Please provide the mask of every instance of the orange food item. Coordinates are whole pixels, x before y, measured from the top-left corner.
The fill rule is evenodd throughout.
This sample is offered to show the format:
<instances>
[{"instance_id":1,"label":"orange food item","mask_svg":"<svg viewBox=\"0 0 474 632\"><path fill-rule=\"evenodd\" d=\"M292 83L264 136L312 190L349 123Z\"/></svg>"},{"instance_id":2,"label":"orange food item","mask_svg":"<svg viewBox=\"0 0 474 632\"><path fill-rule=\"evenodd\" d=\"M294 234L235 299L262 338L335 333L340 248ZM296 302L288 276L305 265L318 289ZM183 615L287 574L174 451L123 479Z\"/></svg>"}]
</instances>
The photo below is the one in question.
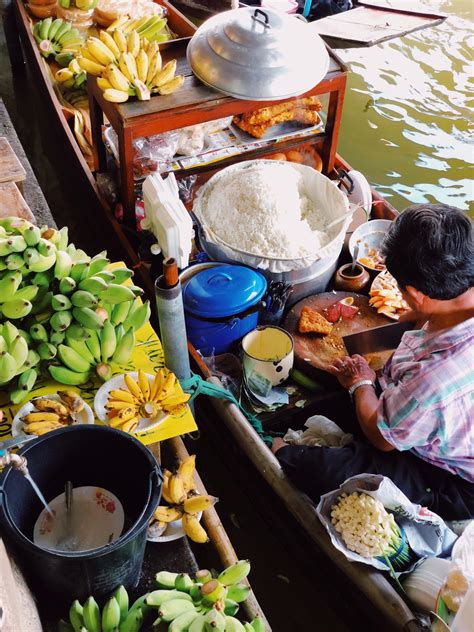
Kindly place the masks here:
<instances>
[{"instance_id":1,"label":"orange food item","mask_svg":"<svg viewBox=\"0 0 474 632\"><path fill-rule=\"evenodd\" d=\"M287 160L287 156L283 153L282 152L274 154L270 156L269 155L269 159L282 161L286 161Z\"/></svg>"},{"instance_id":2,"label":"orange food item","mask_svg":"<svg viewBox=\"0 0 474 632\"><path fill-rule=\"evenodd\" d=\"M298 328L300 333L316 333L326 335L331 333L333 325L318 312L306 306L304 306L301 312Z\"/></svg>"},{"instance_id":3,"label":"orange food item","mask_svg":"<svg viewBox=\"0 0 474 632\"><path fill-rule=\"evenodd\" d=\"M302 164L304 159L302 154L298 151L294 150L291 150L286 153L287 160L295 163Z\"/></svg>"},{"instance_id":4,"label":"orange food item","mask_svg":"<svg viewBox=\"0 0 474 632\"><path fill-rule=\"evenodd\" d=\"M52 17L56 16L57 6L56 2L50 3L52 4L38 5L28 4L26 5L30 13L34 16L41 19Z\"/></svg>"}]
</instances>

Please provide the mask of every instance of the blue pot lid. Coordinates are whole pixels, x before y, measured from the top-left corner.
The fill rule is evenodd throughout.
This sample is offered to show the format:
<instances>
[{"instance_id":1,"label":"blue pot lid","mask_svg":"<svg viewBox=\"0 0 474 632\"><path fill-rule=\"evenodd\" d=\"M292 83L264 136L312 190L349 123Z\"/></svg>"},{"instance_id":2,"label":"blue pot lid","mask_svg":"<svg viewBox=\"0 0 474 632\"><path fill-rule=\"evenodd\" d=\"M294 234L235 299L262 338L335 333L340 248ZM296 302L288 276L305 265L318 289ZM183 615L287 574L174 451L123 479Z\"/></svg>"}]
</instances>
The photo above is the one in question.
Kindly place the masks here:
<instances>
[{"instance_id":1,"label":"blue pot lid","mask_svg":"<svg viewBox=\"0 0 474 632\"><path fill-rule=\"evenodd\" d=\"M256 271L243 266L233 265L225 265L204 270L192 277L185 287L183 299L185 309L195 315L210 318L216 318L236 315L244 311L258 302L266 292L267 284L265 277Z\"/></svg>"}]
</instances>

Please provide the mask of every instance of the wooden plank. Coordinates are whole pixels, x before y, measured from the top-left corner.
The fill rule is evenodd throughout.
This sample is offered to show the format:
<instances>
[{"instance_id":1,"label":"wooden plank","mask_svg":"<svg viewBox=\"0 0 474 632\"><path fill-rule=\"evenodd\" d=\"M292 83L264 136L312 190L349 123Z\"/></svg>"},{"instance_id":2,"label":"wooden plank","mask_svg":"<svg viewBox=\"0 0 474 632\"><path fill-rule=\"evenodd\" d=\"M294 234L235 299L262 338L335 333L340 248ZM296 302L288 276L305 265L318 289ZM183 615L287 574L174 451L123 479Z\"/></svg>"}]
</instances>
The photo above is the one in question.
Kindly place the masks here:
<instances>
[{"instance_id":1,"label":"wooden plank","mask_svg":"<svg viewBox=\"0 0 474 632\"><path fill-rule=\"evenodd\" d=\"M0 184L0 217L16 216L27 220L33 223L36 223L35 218L29 207L18 188L14 182L5 182Z\"/></svg>"},{"instance_id":2,"label":"wooden plank","mask_svg":"<svg viewBox=\"0 0 474 632\"><path fill-rule=\"evenodd\" d=\"M26 172L8 141L6 137L0 137L0 183L10 182L14 182L16 183L24 181L26 177Z\"/></svg>"},{"instance_id":3,"label":"wooden plank","mask_svg":"<svg viewBox=\"0 0 474 632\"><path fill-rule=\"evenodd\" d=\"M327 17L310 23L309 27L323 37L354 42L369 46L424 28L436 25L443 21L444 17L418 14L399 11L389 11L385 9L361 6L347 12Z\"/></svg>"},{"instance_id":4,"label":"wooden plank","mask_svg":"<svg viewBox=\"0 0 474 632\"><path fill-rule=\"evenodd\" d=\"M449 16L445 13L428 10L426 4L425 4L411 0L372 0L368 1L362 0L358 0L356 4L388 11L392 13L400 12L414 14L437 19L441 18L443 20Z\"/></svg>"}]
</instances>

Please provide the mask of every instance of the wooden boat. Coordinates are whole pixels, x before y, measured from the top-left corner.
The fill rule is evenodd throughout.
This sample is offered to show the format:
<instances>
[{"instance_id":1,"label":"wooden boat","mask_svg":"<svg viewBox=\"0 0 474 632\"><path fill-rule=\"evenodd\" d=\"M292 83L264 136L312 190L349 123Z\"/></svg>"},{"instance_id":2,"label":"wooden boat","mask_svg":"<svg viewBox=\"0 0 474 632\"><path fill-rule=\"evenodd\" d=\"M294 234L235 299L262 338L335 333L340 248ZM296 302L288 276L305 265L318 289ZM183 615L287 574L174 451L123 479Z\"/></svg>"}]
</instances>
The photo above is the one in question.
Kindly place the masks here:
<instances>
[{"instance_id":1,"label":"wooden boat","mask_svg":"<svg viewBox=\"0 0 474 632\"><path fill-rule=\"evenodd\" d=\"M422 629L410 607L383 574L370 567L348 562L344 556L334 549L325 530L316 515L314 504L288 480L276 459L241 413L233 404L213 399L211 403L220 419L224 422L230 434L246 454L268 484L280 498L283 506L297 519L309 536L317 549L323 551L352 583L371 601L385 629L402 630L406 632L415 632ZM103 197L73 135L67 115L58 101L32 35L27 14L21 0L12 0L15 22L22 43L24 56L37 78L37 85L43 97L43 102L48 109L64 141L64 153L76 166L76 183L92 195L110 224L123 250L123 255L131 265L136 265L144 286L153 297L153 285L150 277L140 264L137 254L126 230L115 217L110 206ZM212 512L208 512L207 528L224 564L231 562L234 558L231 546L217 517ZM374 191L372 217L380 219L393 219L398 212ZM195 369L211 382L217 382L196 352L189 344L189 348ZM9 48L15 72L22 68L22 59L15 45L15 39L10 37ZM321 397L320 403L330 409L337 408L341 395L330 393ZM336 177L340 170L350 170L350 166L337 154L329 177ZM178 438L175 442L178 453L182 454L184 447ZM314 145L320 149L320 140Z\"/></svg>"}]
</instances>

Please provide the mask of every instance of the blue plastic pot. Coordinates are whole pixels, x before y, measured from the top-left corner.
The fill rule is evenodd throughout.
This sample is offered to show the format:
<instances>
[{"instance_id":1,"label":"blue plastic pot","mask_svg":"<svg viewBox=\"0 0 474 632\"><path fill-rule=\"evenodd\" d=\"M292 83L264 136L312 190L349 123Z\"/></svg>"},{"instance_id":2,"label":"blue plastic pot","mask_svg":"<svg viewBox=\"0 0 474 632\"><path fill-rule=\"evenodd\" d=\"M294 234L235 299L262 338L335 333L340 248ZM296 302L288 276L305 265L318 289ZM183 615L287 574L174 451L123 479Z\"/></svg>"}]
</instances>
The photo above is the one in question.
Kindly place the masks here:
<instances>
[{"instance_id":1,"label":"blue plastic pot","mask_svg":"<svg viewBox=\"0 0 474 632\"><path fill-rule=\"evenodd\" d=\"M256 328L262 299L267 289L266 278L258 272L244 266L225 265L217 268L209 268L192 277L185 287L183 295L187 335L193 346L206 356L228 352L236 342L240 341L245 334Z\"/></svg>"}]
</instances>

